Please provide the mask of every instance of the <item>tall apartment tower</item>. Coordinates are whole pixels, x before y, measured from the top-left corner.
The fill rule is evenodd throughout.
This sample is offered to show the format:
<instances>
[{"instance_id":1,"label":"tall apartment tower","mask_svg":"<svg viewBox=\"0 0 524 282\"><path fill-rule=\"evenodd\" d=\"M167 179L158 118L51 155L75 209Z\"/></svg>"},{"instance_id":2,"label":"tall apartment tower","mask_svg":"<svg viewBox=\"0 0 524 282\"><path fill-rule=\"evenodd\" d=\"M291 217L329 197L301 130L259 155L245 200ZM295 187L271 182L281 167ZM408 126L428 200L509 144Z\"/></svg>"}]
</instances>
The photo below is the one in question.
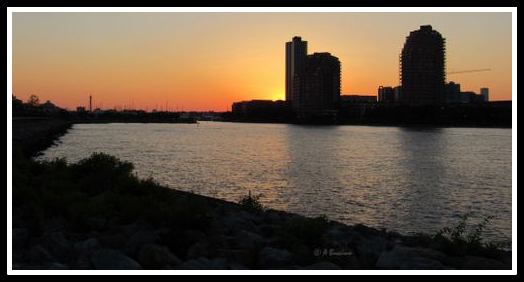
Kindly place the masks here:
<instances>
[{"instance_id":1,"label":"tall apartment tower","mask_svg":"<svg viewBox=\"0 0 524 282\"><path fill-rule=\"evenodd\" d=\"M292 105L299 117L320 116L332 115L337 108L340 98L341 76L341 65L339 59L326 52L321 53L316 53L307 56L307 60L302 71L294 80L294 92L299 97L298 101L293 101Z\"/></svg>"},{"instance_id":2,"label":"tall apartment tower","mask_svg":"<svg viewBox=\"0 0 524 282\"><path fill-rule=\"evenodd\" d=\"M412 31L407 38L402 50L400 61L402 96L401 102L411 105L433 105L445 102L445 40L439 32L432 29L432 25L422 25L419 30Z\"/></svg>"},{"instance_id":3,"label":"tall apartment tower","mask_svg":"<svg viewBox=\"0 0 524 282\"><path fill-rule=\"evenodd\" d=\"M299 97L297 97L297 93L294 92L294 81L296 76L303 70L307 56L307 41L302 41L301 37L295 35L290 42L286 42L286 77L285 81L286 85L286 101L293 103L293 101L298 102Z\"/></svg>"}]
</instances>

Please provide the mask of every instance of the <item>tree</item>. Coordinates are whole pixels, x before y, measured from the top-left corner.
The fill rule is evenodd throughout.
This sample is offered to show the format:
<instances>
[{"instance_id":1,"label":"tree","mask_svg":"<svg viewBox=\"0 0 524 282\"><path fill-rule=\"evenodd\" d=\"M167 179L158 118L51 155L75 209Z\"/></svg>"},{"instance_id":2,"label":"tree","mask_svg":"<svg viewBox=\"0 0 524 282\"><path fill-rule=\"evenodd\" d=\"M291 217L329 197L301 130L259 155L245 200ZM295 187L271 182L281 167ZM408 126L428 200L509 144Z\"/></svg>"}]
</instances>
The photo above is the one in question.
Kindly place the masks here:
<instances>
[{"instance_id":1,"label":"tree","mask_svg":"<svg viewBox=\"0 0 524 282\"><path fill-rule=\"evenodd\" d=\"M39 97L33 94L34 95L31 95L28 99L27 104L29 104L31 106L38 106L40 104Z\"/></svg>"}]
</instances>

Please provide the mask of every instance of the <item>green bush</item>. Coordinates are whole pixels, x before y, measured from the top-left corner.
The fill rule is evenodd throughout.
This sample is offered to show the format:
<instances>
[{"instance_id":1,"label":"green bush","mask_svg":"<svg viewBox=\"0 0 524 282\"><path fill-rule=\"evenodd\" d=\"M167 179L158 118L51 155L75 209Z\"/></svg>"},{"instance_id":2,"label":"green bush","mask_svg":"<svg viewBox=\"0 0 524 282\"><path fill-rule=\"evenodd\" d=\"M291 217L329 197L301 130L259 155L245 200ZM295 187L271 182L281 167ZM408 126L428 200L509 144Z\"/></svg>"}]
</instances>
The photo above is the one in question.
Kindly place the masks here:
<instances>
[{"instance_id":1,"label":"green bush","mask_svg":"<svg viewBox=\"0 0 524 282\"><path fill-rule=\"evenodd\" d=\"M248 194L248 195L240 199L239 204L243 209L249 212L258 213L263 212L264 208L259 199L260 199L261 195L252 196L250 190Z\"/></svg>"}]
</instances>

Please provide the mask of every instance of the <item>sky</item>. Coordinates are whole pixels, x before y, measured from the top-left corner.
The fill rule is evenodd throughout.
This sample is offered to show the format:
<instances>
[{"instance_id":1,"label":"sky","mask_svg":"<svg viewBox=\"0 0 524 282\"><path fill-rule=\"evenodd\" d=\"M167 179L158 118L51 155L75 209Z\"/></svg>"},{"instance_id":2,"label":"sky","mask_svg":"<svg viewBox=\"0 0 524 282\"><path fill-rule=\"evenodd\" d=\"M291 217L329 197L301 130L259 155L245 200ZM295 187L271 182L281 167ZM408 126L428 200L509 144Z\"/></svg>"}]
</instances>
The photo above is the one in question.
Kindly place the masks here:
<instances>
[{"instance_id":1,"label":"sky","mask_svg":"<svg viewBox=\"0 0 524 282\"><path fill-rule=\"evenodd\" d=\"M24 101L32 94L39 96L42 101L50 100L59 106L70 109L88 105L89 95L93 96L93 107L108 108L163 109L185 111L228 111L234 101L257 99L285 99L285 42L298 35L308 42L308 53L329 52L340 59L342 68L342 94L376 95L378 86L395 86L399 84L399 56L406 37L421 25L430 24L446 38L446 68L448 72L489 68L490 71L447 75L447 80L460 83L462 90L479 92L480 87L490 88L490 100L512 100L511 83L511 13L426 13L191 13L35 13L15 12L13 16L13 94Z\"/></svg>"}]
</instances>

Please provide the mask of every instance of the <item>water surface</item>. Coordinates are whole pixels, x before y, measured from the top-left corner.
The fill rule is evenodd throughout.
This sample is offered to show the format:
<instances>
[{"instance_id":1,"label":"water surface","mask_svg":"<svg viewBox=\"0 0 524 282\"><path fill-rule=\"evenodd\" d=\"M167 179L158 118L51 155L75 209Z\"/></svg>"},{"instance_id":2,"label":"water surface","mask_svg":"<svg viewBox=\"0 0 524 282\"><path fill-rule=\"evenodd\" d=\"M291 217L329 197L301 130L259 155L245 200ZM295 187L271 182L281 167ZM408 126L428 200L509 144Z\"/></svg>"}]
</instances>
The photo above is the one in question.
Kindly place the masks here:
<instances>
[{"instance_id":1,"label":"water surface","mask_svg":"<svg viewBox=\"0 0 524 282\"><path fill-rule=\"evenodd\" d=\"M389 127L343 126L307 126L276 124L257 124L203 122L196 124L77 124L61 139L61 144L48 149L41 158L46 159L64 157L72 163L95 152L105 152L134 163L136 172L141 177L152 177L161 183L173 188L234 201L249 193L261 194L261 201L268 207L314 216L325 214L331 219L351 224L359 223L406 233L415 232L432 232L455 223L462 214L473 212L472 222L478 221L486 216L494 216L492 223L488 226L486 236L492 240L511 240L511 129L467 128L447 128L421 129Z\"/></svg>"}]
</instances>

